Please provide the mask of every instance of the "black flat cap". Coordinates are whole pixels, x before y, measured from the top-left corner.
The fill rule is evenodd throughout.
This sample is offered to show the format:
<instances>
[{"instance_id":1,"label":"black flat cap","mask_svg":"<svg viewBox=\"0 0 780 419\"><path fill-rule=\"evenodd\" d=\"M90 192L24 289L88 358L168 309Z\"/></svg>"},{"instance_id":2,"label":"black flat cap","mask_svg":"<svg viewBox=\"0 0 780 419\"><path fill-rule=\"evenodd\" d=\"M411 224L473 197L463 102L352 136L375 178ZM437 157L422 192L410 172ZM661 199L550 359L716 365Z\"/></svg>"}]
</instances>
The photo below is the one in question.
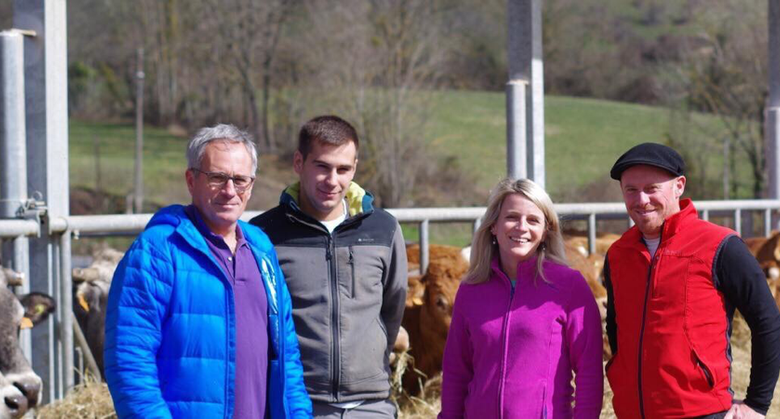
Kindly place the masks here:
<instances>
[{"instance_id":1,"label":"black flat cap","mask_svg":"<svg viewBox=\"0 0 780 419\"><path fill-rule=\"evenodd\" d=\"M685 162L678 152L667 146L655 143L642 143L630 149L621 156L614 164L610 172L611 179L620 180L623 172L629 168L636 165L648 165L657 167L665 170L676 176L683 176L685 169Z\"/></svg>"}]
</instances>

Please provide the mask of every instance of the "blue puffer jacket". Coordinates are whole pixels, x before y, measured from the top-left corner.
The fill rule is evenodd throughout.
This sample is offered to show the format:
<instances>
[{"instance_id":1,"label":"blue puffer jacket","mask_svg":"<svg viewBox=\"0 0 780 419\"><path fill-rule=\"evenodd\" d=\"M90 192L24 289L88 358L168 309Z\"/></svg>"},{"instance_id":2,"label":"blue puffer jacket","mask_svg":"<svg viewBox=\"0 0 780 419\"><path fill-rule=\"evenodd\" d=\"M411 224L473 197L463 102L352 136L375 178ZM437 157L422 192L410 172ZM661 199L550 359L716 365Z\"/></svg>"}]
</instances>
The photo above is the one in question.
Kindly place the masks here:
<instances>
[{"instance_id":1,"label":"blue puffer jacket","mask_svg":"<svg viewBox=\"0 0 780 419\"><path fill-rule=\"evenodd\" d=\"M105 338L105 375L119 418L232 418L234 405L235 350L236 339L233 291L225 275L210 252L204 239L186 215L181 205L160 209L127 252L117 268L109 294ZM272 418L299 418L311 416L311 403L304 386L297 339L291 315L291 300L274 250L266 235L256 227L239 222L261 270L267 293L269 318L267 331L256 331L269 334L269 374L267 402Z\"/></svg>"}]
</instances>

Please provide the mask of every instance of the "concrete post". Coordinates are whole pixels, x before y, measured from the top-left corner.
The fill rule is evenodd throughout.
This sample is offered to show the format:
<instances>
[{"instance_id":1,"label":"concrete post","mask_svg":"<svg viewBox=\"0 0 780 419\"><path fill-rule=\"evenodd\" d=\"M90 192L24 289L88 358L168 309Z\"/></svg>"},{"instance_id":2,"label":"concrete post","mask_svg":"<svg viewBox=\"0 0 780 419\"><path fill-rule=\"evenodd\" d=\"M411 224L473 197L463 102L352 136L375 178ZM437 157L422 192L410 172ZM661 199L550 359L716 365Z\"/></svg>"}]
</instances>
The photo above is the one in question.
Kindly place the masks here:
<instances>
[{"instance_id":1,"label":"concrete post","mask_svg":"<svg viewBox=\"0 0 780 419\"><path fill-rule=\"evenodd\" d=\"M42 220L42 236L30 242L30 282L32 291L46 292L53 296L61 308L63 303L61 292L58 239L50 234L48 219L69 215L68 128L67 99L67 53L66 0L14 0L14 28L36 31L37 37L27 37L24 42L25 82L28 176L28 196L40 195L47 205L49 211ZM63 383L63 357L72 357L72 348L63 352L57 341L56 327L70 322L70 317L57 314L53 320L33 329L32 336L33 345L32 367L43 379L42 405L63 396L65 388L73 383Z\"/></svg>"},{"instance_id":2,"label":"concrete post","mask_svg":"<svg viewBox=\"0 0 780 419\"><path fill-rule=\"evenodd\" d=\"M508 0L508 62L509 68L508 105L512 96L512 112L507 109L508 140L508 150L512 150L513 163L508 165L509 175L514 176L509 167L524 164L526 168L525 176L533 180L541 186L545 187L544 120L544 101L542 39L542 0ZM525 82L525 119L524 123L514 122L518 112L517 99L518 90L517 83ZM524 136L517 130L522 125L526 126ZM525 162L517 161L525 152Z\"/></svg>"}]
</instances>

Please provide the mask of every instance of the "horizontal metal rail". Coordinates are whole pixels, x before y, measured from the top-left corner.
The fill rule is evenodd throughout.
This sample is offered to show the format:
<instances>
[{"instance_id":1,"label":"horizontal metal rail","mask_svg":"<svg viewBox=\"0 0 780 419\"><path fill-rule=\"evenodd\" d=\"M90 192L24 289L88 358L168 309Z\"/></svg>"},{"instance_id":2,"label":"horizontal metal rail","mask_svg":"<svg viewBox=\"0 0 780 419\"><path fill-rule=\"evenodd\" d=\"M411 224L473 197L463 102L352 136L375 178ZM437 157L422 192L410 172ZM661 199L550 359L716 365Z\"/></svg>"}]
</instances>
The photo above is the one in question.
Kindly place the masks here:
<instances>
[{"instance_id":1,"label":"horizontal metal rail","mask_svg":"<svg viewBox=\"0 0 780 419\"><path fill-rule=\"evenodd\" d=\"M70 230L74 235L137 234L143 230L154 214L96 215L60 217L49 219L48 234L59 234ZM472 222L475 230L486 209L485 207L470 207L454 208L441 207L437 208L396 208L387 210L401 223L418 223L419 230L421 273L427 268L429 227L429 223ZM734 219L734 228L738 233L742 234L742 213L746 211L763 211L764 235L769 236L772 229L772 212L780 211L780 200L732 200L730 201L699 201L695 204L701 218L708 220L713 213ZM564 203L555 205L556 210L563 219L587 219L590 252L595 252L596 219L628 218L624 203L614 203ZM0 238L12 238L22 236L36 236L42 234L42 227L34 220L0 220ZM243 214L242 219L246 221L262 213L261 211L249 211Z\"/></svg>"}]
</instances>

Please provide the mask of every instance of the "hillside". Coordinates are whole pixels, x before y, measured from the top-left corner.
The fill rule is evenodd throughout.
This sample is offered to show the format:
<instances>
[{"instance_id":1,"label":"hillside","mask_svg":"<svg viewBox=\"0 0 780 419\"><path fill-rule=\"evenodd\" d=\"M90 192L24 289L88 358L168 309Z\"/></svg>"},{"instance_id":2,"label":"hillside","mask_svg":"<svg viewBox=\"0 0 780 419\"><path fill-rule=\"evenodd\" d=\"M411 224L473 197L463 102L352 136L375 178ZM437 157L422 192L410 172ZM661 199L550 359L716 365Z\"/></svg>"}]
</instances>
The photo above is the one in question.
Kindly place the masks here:
<instances>
[{"instance_id":1,"label":"hillside","mask_svg":"<svg viewBox=\"0 0 780 419\"><path fill-rule=\"evenodd\" d=\"M599 180L606 180L608 171L615 159L632 145L647 141L662 142L667 128L669 111L662 108L608 101L567 97L547 96L545 106L546 161L547 188L555 200L577 200L574 191ZM502 93L472 92L446 92L437 95L437 105L433 111L434 116L427 134L432 144L443 153L456 153L457 159L467 171L471 173L482 188L487 190L506 174L506 146L505 99Z\"/></svg>"},{"instance_id":2,"label":"hillside","mask_svg":"<svg viewBox=\"0 0 780 419\"><path fill-rule=\"evenodd\" d=\"M617 187L608 178L607 173L615 159L630 146L645 141L664 141L672 112L663 108L590 99L548 96L545 105L546 137L547 188L556 201L614 200L619 198ZM434 94L425 136L436 155L447 156L475 183L480 195L474 197L472 205L483 205L490 187L506 173L504 95L500 93L464 91L447 91ZM97 189L122 198L131 191L134 156L134 130L131 124L100 123L72 120L70 127L70 149L71 187L93 191ZM176 135L162 129L147 127L145 131L144 156L144 175L146 198L151 210L156 206L186 201L188 197L183 181L184 151L187 140L184 134ZM295 177L288 162L275 156L262 156L260 164L260 175L250 205L251 209L265 209L275 204L281 189ZM717 178L723 157L715 151L710 158L710 175ZM738 175L745 177L748 168L739 166ZM713 118L699 117L706 124L716 124Z\"/></svg>"}]
</instances>

